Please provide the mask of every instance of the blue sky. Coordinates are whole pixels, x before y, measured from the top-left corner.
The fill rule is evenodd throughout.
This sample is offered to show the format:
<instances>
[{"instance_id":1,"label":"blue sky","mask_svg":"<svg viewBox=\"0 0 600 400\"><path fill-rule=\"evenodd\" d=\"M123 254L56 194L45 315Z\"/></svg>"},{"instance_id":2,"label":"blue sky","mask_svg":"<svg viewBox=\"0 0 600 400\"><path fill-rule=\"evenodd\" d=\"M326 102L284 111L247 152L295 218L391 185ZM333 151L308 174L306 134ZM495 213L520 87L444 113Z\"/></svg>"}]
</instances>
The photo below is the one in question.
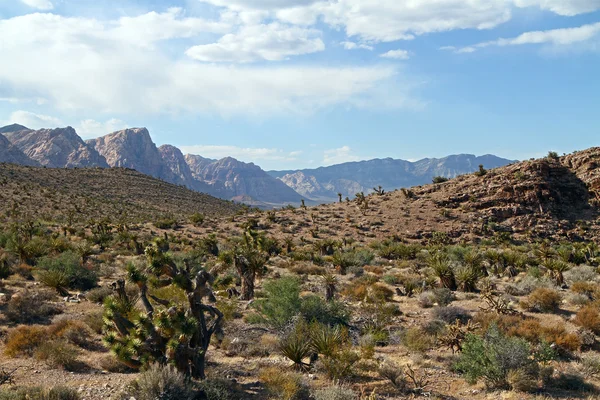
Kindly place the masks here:
<instances>
[{"instance_id":1,"label":"blue sky","mask_svg":"<svg viewBox=\"0 0 600 400\"><path fill-rule=\"evenodd\" d=\"M181 0L177 1L139 0L0 0L0 124L16 122L35 128L72 125L86 139L127 127L147 126L157 144L174 144L188 152L214 158L230 155L244 161L252 161L266 169L296 169L378 157L414 159L460 153L491 153L517 160L543 155L552 149L561 153L600 145L600 0Z\"/></svg>"}]
</instances>

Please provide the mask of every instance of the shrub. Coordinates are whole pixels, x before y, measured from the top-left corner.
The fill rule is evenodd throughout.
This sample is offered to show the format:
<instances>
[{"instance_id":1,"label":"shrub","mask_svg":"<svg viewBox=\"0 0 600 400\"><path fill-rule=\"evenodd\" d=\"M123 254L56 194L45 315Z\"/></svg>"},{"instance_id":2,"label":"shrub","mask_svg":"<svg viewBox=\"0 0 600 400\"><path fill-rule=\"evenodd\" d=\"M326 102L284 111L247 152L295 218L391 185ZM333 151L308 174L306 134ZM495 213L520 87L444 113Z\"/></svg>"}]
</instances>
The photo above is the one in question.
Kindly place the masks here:
<instances>
[{"instance_id":1,"label":"shrub","mask_svg":"<svg viewBox=\"0 0 600 400\"><path fill-rule=\"evenodd\" d=\"M56 304L50 303L49 300L55 299L55 295L49 291L39 290L33 291L26 290L16 293L12 296L7 305L5 312L6 317L12 322L19 323L31 323L38 322L42 323L46 322L53 316L62 312L62 307Z\"/></svg>"},{"instance_id":2,"label":"shrub","mask_svg":"<svg viewBox=\"0 0 600 400\"><path fill-rule=\"evenodd\" d=\"M154 226L159 229L174 229L178 228L179 225L177 219L172 215L166 215L159 218L154 222Z\"/></svg>"},{"instance_id":3,"label":"shrub","mask_svg":"<svg viewBox=\"0 0 600 400\"><path fill-rule=\"evenodd\" d=\"M437 176L433 178L432 181L433 184L438 184L446 182L449 180L448 178L440 176Z\"/></svg>"},{"instance_id":4,"label":"shrub","mask_svg":"<svg viewBox=\"0 0 600 400\"><path fill-rule=\"evenodd\" d=\"M600 313L597 306L592 305L588 305L581 308L577 313L573 321L576 324L582 327L590 330L597 334L600 334Z\"/></svg>"},{"instance_id":5,"label":"shrub","mask_svg":"<svg viewBox=\"0 0 600 400\"><path fill-rule=\"evenodd\" d=\"M86 299L94 303L102 304L107 297L113 294L113 290L110 287L104 286L103 287L99 287L89 290L86 294Z\"/></svg>"},{"instance_id":6,"label":"shrub","mask_svg":"<svg viewBox=\"0 0 600 400\"><path fill-rule=\"evenodd\" d=\"M90 348L93 344L93 333L89 326L85 322L77 320L62 320L47 328L48 336L60 338L72 344L82 348Z\"/></svg>"},{"instance_id":7,"label":"shrub","mask_svg":"<svg viewBox=\"0 0 600 400\"><path fill-rule=\"evenodd\" d=\"M435 342L434 338L427 334L421 329L416 327L412 327L407 329L403 332L401 341L404 346L408 349L416 352L423 353L429 350L434 346Z\"/></svg>"},{"instance_id":8,"label":"shrub","mask_svg":"<svg viewBox=\"0 0 600 400\"><path fill-rule=\"evenodd\" d=\"M102 370L113 373L126 373L134 371L124 364L120 362L114 354L107 354L98 358L98 365Z\"/></svg>"},{"instance_id":9,"label":"shrub","mask_svg":"<svg viewBox=\"0 0 600 400\"><path fill-rule=\"evenodd\" d=\"M40 360L45 361L51 368L62 368L68 371L73 371L77 370L80 364L78 363L77 358L79 351L75 346L62 340L55 340L51 341L44 341L37 349L35 353L35 357Z\"/></svg>"},{"instance_id":10,"label":"shrub","mask_svg":"<svg viewBox=\"0 0 600 400\"><path fill-rule=\"evenodd\" d=\"M453 302L456 298L456 297L452 291L446 288L435 288L432 292L434 296L435 303L436 303L441 307L446 306Z\"/></svg>"},{"instance_id":11,"label":"shrub","mask_svg":"<svg viewBox=\"0 0 600 400\"><path fill-rule=\"evenodd\" d=\"M196 226L200 226L204 222L205 218L204 214L199 213L195 213L190 216L190 222Z\"/></svg>"},{"instance_id":12,"label":"shrub","mask_svg":"<svg viewBox=\"0 0 600 400\"><path fill-rule=\"evenodd\" d=\"M47 340L47 335L45 327L35 326L20 326L8 332L9 333L6 339L5 354L10 357L25 356L32 356L37 348L45 341Z\"/></svg>"},{"instance_id":13,"label":"shrub","mask_svg":"<svg viewBox=\"0 0 600 400\"><path fill-rule=\"evenodd\" d=\"M530 311L539 312L556 312L559 308L562 298L559 292L553 289L543 288L536 288L529 296L527 300L522 302L523 307Z\"/></svg>"},{"instance_id":14,"label":"shrub","mask_svg":"<svg viewBox=\"0 0 600 400\"><path fill-rule=\"evenodd\" d=\"M482 378L488 388L507 388L511 387L509 380L509 372L513 378L516 371L525 374L532 380L537 380L537 364L533 359L530 345L523 339L504 336L494 324L483 337L472 334L468 335L463 345L463 349L455 366L457 370L464 374L468 382L475 383Z\"/></svg>"},{"instance_id":15,"label":"shrub","mask_svg":"<svg viewBox=\"0 0 600 400\"><path fill-rule=\"evenodd\" d=\"M394 363L390 362L386 362L379 367L378 372L381 377L387 379L395 388L402 389L406 386L406 382L404 372L401 367Z\"/></svg>"},{"instance_id":16,"label":"shrub","mask_svg":"<svg viewBox=\"0 0 600 400\"><path fill-rule=\"evenodd\" d=\"M0 391L0 400L79 400L80 398L78 392L74 389L62 386L56 386L50 389L47 389L39 387L34 387L18 388L15 390Z\"/></svg>"},{"instance_id":17,"label":"shrub","mask_svg":"<svg viewBox=\"0 0 600 400\"><path fill-rule=\"evenodd\" d=\"M198 385L199 389L204 393L206 400L235 400L241 398L237 392L233 386L232 388L232 382L224 379L214 378L201 381Z\"/></svg>"},{"instance_id":18,"label":"shrub","mask_svg":"<svg viewBox=\"0 0 600 400\"><path fill-rule=\"evenodd\" d=\"M470 313L464 309L459 307L438 307L433 310L432 314L433 318L439 320L443 321L448 324L453 324L458 320L465 325L472 317Z\"/></svg>"},{"instance_id":19,"label":"shrub","mask_svg":"<svg viewBox=\"0 0 600 400\"><path fill-rule=\"evenodd\" d=\"M103 318L103 311L95 311L85 315L83 318L84 323L93 331L98 334L102 333L104 323Z\"/></svg>"},{"instance_id":20,"label":"shrub","mask_svg":"<svg viewBox=\"0 0 600 400\"><path fill-rule=\"evenodd\" d=\"M303 361L312 353L312 344L308 336L308 328L305 323L299 321L289 333L282 338L279 344L279 352L294 363L294 367L298 369L305 369L308 365Z\"/></svg>"},{"instance_id":21,"label":"shrub","mask_svg":"<svg viewBox=\"0 0 600 400\"><path fill-rule=\"evenodd\" d=\"M586 354L581 357L581 369L583 373L586 377L591 378L591 377L596 378L600 377L600 355L596 354Z\"/></svg>"},{"instance_id":22,"label":"shrub","mask_svg":"<svg viewBox=\"0 0 600 400\"><path fill-rule=\"evenodd\" d=\"M357 394L350 388L343 385L335 385L313 391L313 396L315 400L357 400L358 398Z\"/></svg>"},{"instance_id":23,"label":"shrub","mask_svg":"<svg viewBox=\"0 0 600 400\"><path fill-rule=\"evenodd\" d=\"M360 358L358 354L347 348L336 353L331 357L325 357L319 360L318 365L318 369L323 370L329 379L338 380L348 379L353 373L354 364L359 361Z\"/></svg>"},{"instance_id":24,"label":"shrub","mask_svg":"<svg viewBox=\"0 0 600 400\"><path fill-rule=\"evenodd\" d=\"M350 318L350 311L344 303L339 301L326 301L322 298L316 295L309 295L301 299L300 313L307 322L318 322L327 325L347 325Z\"/></svg>"},{"instance_id":25,"label":"shrub","mask_svg":"<svg viewBox=\"0 0 600 400\"><path fill-rule=\"evenodd\" d=\"M138 400L154 400L158 399L165 400L192 400L198 395L186 381L184 375L171 366L161 366L153 363L147 371L143 372L137 380L130 386L131 395Z\"/></svg>"},{"instance_id":26,"label":"shrub","mask_svg":"<svg viewBox=\"0 0 600 400\"><path fill-rule=\"evenodd\" d=\"M93 288L97 285L98 278L96 273L92 270L81 265L81 257L76 253L72 251L67 251L56 257L44 257L39 260L38 267L41 271L40 276L53 284L62 283L60 279L64 279L68 288L80 290L84 291ZM57 288L55 285L51 287Z\"/></svg>"},{"instance_id":27,"label":"shrub","mask_svg":"<svg viewBox=\"0 0 600 400\"><path fill-rule=\"evenodd\" d=\"M260 374L260 380L264 382L267 389L271 394L279 399L286 400L300 400L308 397L308 390L301 374L283 371L279 368L275 367L271 367L262 370Z\"/></svg>"},{"instance_id":28,"label":"shrub","mask_svg":"<svg viewBox=\"0 0 600 400\"><path fill-rule=\"evenodd\" d=\"M268 324L276 328L280 329L288 325L292 318L300 312L301 305L300 292L300 282L294 277L282 277L282 278L265 282L264 286L264 290L266 294L266 299L260 299L256 300L256 307Z\"/></svg>"}]
</instances>

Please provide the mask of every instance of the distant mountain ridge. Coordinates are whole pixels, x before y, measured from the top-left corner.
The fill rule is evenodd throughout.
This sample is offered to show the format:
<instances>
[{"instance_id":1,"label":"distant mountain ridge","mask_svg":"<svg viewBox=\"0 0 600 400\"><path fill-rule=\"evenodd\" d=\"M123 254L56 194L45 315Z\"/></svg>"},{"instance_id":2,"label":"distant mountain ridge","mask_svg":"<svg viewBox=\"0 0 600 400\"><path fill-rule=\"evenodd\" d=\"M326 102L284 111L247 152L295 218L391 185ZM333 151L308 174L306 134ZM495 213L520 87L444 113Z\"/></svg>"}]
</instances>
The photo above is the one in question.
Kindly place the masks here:
<instances>
[{"instance_id":1,"label":"distant mountain ridge","mask_svg":"<svg viewBox=\"0 0 600 400\"><path fill-rule=\"evenodd\" d=\"M16 124L0 128L0 162L5 162L33 166L44 166L53 168L118 167L130 168L147 175L217 197L263 207L279 207L305 200L307 204L323 203L336 201L340 192L345 197L352 197L359 192L369 193L375 187L382 186L386 191L430 183L433 176L443 176L449 178L476 171L481 163L488 169L504 166L513 161L491 155L477 156L465 154L449 156L441 159L425 159L414 162L389 158L347 163L314 169L279 171L266 172L253 163L245 163L230 157L214 160L197 155L183 154L177 147L170 145L156 146L146 128L131 128L122 130L94 139L83 141L72 127L35 130Z\"/></svg>"},{"instance_id":2,"label":"distant mountain ridge","mask_svg":"<svg viewBox=\"0 0 600 400\"><path fill-rule=\"evenodd\" d=\"M281 180L300 194L310 199L318 201L333 201L338 198L338 193L345 197L352 197L359 192L367 193L380 186L387 190L416 186L430 183L433 177L439 176L450 178L476 171L480 164L489 169L505 166L515 161L491 155L476 156L469 154L459 154L438 159L434 158L427 158L414 162L398 159L387 158L356 162L352 162L314 169L283 171L267 171L270 175Z\"/></svg>"}]
</instances>

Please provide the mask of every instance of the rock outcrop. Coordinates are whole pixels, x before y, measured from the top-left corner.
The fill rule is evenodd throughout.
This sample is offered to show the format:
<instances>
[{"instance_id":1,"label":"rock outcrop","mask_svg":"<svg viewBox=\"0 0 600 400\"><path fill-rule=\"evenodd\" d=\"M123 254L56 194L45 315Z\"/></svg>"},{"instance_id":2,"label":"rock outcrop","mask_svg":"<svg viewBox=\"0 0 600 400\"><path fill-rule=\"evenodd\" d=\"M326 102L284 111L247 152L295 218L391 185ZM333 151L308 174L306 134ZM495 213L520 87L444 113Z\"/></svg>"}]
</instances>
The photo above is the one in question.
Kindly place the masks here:
<instances>
[{"instance_id":1,"label":"rock outcrop","mask_svg":"<svg viewBox=\"0 0 600 400\"><path fill-rule=\"evenodd\" d=\"M181 184L181 180L171 170L163 160L161 154L156 146L153 142L147 129L145 128L132 128L118 131L102 137L95 139L88 140L87 143L98 151L106 160L110 167L122 167L134 169L144 174L170 182Z\"/></svg>"},{"instance_id":2,"label":"rock outcrop","mask_svg":"<svg viewBox=\"0 0 600 400\"><path fill-rule=\"evenodd\" d=\"M18 130L12 130L3 134L10 142L21 150L26 156L44 166L54 168L95 167L109 167L105 159L96 150L89 146L80 138L72 127L65 128L32 130L28 129Z\"/></svg>"},{"instance_id":3,"label":"rock outcrop","mask_svg":"<svg viewBox=\"0 0 600 400\"><path fill-rule=\"evenodd\" d=\"M18 164L28 166L39 166L40 164L26 156L23 152L11 143L7 138L0 134L0 163L7 163Z\"/></svg>"}]
</instances>

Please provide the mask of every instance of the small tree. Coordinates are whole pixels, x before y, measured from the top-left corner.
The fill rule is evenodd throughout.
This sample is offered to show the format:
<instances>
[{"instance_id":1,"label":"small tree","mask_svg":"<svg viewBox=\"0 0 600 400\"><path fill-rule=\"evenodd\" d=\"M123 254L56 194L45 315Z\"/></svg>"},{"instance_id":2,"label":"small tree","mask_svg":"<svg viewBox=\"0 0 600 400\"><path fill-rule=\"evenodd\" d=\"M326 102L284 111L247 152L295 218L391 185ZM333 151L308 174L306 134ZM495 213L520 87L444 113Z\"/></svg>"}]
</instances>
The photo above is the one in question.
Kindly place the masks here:
<instances>
[{"instance_id":1,"label":"small tree","mask_svg":"<svg viewBox=\"0 0 600 400\"><path fill-rule=\"evenodd\" d=\"M258 234L249 229L245 233L242 243L235 247L234 264L236 269L241 279L241 300L250 300L254 298L254 288L256 276L262 273L269 258L267 254L260 250L260 242Z\"/></svg>"},{"instance_id":2,"label":"small tree","mask_svg":"<svg viewBox=\"0 0 600 400\"><path fill-rule=\"evenodd\" d=\"M222 335L222 324L223 314L217 308L204 303L204 299L215 301L210 285L214 277L202 270L194 274L188 263L182 268L177 266L168 256L155 246L149 246L146 250L148 265L146 271L142 271L132 264L127 267L127 279L139 287L139 296L142 306L141 310L134 307L135 301L126 293L124 280L119 280L113 284L115 295L106 299L104 316L105 326L104 341L122 362L134 369L139 369L155 362L163 365L172 363L178 371L194 378L205 379L205 356L213 334ZM148 283L152 274L160 287L173 286L183 291L188 301L187 305L174 303L156 297L149 293Z\"/></svg>"}]
</instances>

